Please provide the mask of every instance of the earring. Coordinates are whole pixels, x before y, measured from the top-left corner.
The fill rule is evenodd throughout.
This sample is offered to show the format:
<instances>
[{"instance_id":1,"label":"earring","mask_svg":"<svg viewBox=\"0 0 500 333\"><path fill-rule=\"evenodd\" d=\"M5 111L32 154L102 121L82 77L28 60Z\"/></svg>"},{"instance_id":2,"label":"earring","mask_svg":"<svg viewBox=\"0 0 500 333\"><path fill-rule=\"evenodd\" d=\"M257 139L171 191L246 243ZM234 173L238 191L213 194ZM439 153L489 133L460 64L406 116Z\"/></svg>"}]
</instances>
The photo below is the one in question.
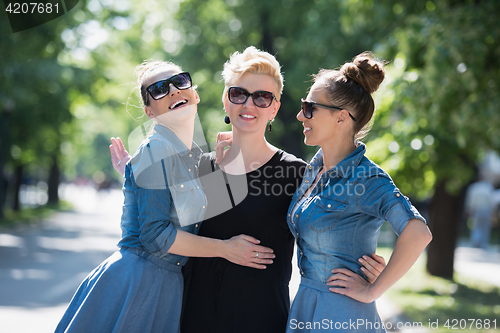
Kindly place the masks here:
<instances>
[{"instance_id":1,"label":"earring","mask_svg":"<svg viewBox=\"0 0 500 333\"><path fill-rule=\"evenodd\" d=\"M269 127L269 131L271 134L272 128L272 123L273 123L275 119L273 118L274 119L270 120Z\"/></svg>"},{"instance_id":2,"label":"earring","mask_svg":"<svg viewBox=\"0 0 500 333\"><path fill-rule=\"evenodd\" d=\"M224 121L226 124L230 124L230 119L227 114L224 119Z\"/></svg>"}]
</instances>

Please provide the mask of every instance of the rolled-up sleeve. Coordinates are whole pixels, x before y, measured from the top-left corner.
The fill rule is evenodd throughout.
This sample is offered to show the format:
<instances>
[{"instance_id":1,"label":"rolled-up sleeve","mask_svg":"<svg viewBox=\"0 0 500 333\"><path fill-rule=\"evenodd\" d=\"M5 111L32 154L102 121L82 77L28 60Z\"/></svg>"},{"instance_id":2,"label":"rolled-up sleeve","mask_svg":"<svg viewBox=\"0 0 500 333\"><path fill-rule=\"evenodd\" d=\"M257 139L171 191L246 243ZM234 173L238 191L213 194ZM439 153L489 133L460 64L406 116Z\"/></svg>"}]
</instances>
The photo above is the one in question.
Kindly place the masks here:
<instances>
[{"instance_id":1,"label":"rolled-up sleeve","mask_svg":"<svg viewBox=\"0 0 500 333\"><path fill-rule=\"evenodd\" d=\"M364 184L364 192L360 199L360 207L363 211L387 221L398 235L402 232L407 225L409 221L416 218L426 223L426 221L412 204L407 197L403 195L395 185L388 175L380 173L367 178Z\"/></svg>"},{"instance_id":2,"label":"rolled-up sleeve","mask_svg":"<svg viewBox=\"0 0 500 333\"><path fill-rule=\"evenodd\" d=\"M145 249L149 252L167 252L175 241L177 230L170 220L170 213L173 203L167 179L168 167L163 159L151 158L154 147L147 146L142 153L135 161L136 162L132 169L137 172L132 172L133 182L135 183L134 192L138 207L138 216L140 228L140 232L139 239Z\"/></svg>"}]
</instances>

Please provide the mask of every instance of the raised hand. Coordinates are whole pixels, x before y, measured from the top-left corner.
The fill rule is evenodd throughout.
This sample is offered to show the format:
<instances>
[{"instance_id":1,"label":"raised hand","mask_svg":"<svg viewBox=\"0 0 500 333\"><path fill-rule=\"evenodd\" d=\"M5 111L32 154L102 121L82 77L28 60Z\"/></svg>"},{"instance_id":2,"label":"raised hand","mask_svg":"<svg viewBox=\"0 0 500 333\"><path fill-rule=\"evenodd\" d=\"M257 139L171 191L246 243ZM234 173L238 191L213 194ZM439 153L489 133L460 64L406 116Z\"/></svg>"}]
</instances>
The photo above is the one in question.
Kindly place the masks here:
<instances>
[{"instance_id":1,"label":"raised hand","mask_svg":"<svg viewBox=\"0 0 500 333\"><path fill-rule=\"evenodd\" d=\"M233 137L232 132L219 132L217 135L217 143L215 148L216 156L215 163L218 164L222 161L227 151L228 150L224 151L225 147L231 146Z\"/></svg>"},{"instance_id":2,"label":"raised hand","mask_svg":"<svg viewBox=\"0 0 500 333\"><path fill-rule=\"evenodd\" d=\"M113 136L111 139L111 145L109 146L111 155L111 159L114 169L118 172L123 176L125 171L125 166L127 162L131 159L131 157L124 147L122 140L118 137L115 139Z\"/></svg>"}]
</instances>

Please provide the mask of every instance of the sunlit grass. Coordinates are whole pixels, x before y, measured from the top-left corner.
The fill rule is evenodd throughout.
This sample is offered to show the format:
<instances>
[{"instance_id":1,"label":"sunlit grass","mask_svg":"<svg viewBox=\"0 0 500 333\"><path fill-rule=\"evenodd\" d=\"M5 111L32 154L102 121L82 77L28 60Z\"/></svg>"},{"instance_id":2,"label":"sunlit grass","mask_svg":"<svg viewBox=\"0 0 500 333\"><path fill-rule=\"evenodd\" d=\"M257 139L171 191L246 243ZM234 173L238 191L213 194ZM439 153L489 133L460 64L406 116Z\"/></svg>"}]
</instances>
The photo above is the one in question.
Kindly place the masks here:
<instances>
[{"instance_id":1,"label":"sunlit grass","mask_svg":"<svg viewBox=\"0 0 500 333\"><path fill-rule=\"evenodd\" d=\"M387 292L388 298L401 308L402 312L413 321L421 322L423 326L433 332L448 332L453 329L468 332L500 332L500 288L479 280L470 278L456 272L454 281L428 275L425 269L426 257L424 253L417 262L404 277ZM384 256L387 260L392 252L391 248L379 248L377 252ZM485 329L485 323L489 320L490 329ZM438 328L434 324L429 329L429 323L436 323L437 320ZM444 327L447 322L450 327Z\"/></svg>"}]
</instances>

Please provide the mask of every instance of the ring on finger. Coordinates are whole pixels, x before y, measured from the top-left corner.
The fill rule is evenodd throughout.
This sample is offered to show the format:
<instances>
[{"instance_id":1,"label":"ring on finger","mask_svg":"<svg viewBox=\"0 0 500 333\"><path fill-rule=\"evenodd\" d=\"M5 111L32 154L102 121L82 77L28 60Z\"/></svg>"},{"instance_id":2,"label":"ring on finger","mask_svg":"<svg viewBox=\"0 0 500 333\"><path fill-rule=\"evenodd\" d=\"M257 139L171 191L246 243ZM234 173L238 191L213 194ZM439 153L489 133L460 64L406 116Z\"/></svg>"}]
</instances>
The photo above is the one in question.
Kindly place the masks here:
<instances>
[{"instance_id":1,"label":"ring on finger","mask_svg":"<svg viewBox=\"0 0 500 333\"><path fill-rule=\"evenodd\" d=\"M257 251L256 256L257 259L259 257L259 253Z\"/></svg>"}]
</instances>

